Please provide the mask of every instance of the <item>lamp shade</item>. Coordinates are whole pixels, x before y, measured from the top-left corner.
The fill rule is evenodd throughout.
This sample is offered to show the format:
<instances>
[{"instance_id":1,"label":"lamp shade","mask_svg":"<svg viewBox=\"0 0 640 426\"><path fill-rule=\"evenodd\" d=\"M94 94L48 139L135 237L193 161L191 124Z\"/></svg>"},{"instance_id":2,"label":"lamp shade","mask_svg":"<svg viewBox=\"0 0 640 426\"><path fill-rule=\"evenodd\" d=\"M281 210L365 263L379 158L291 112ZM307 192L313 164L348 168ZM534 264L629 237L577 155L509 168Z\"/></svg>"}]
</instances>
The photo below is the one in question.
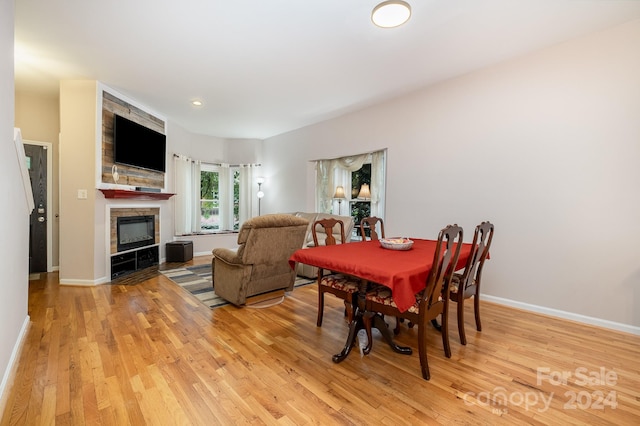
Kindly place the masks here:
<instances>
[{"instance_id":1,"label":"lamp shade","mask_svg":"<svg viewBox=\"0 0 640 426\"><path fill-rule=\"evenodd\" d=\"M346 199L346 198L343 186L337 186L335 192L333 196L334 199Z\"/></svg>"},{"instance_id":2,"label":"lamp shade","mask_svg":"<svg viewBox=\"0 0 640 426\"><path fill-rule=\"evenodd\" d=\"M362 199L370 199L371 197L370 189L368 184L362 184L360 191L357 198Z\"/></svg>"}]
</instances>

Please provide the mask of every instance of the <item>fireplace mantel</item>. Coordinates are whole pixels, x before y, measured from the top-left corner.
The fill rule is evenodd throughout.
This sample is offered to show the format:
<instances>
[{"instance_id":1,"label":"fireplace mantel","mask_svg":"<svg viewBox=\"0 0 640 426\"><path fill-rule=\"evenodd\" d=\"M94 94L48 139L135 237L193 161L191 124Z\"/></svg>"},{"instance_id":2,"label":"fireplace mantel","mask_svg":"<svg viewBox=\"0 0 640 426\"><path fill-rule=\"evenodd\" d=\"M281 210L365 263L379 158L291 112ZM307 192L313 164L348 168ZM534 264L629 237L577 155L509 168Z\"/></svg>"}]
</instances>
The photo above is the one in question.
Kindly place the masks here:
<instances>
[{"instance_id":1,"label":"fireplace mantel","mask_svg":"<svg viewBox=\"0 0 640 426\"><path fill-rule=\"evenodd\" d=\"M108 199L127 199L150 200L166 200L176 194L171 193L157 192L137 191L131 190L109 189L99 189L104 195Z\"/></svg>"}]
</instances>

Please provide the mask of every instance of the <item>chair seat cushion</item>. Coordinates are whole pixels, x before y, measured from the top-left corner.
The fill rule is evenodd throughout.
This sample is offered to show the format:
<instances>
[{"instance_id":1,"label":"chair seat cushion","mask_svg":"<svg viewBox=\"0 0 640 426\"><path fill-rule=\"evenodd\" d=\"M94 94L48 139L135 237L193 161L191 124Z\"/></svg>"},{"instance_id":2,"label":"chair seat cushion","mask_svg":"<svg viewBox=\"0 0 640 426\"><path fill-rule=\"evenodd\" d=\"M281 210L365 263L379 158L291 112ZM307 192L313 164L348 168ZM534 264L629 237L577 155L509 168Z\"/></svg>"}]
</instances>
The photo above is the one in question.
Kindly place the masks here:
<instances>
[{"instance_id":1,"label":"chair seat cushion","mask_svg":"<svg viewBox=\"0 0 640 426\"><path fill-rule=\"evenodd\" d=\"M356 293L359 289L360 282L348 276L341 274L330 274L328 275L324 275L320 281L320 285L326 286L340 290L350 293Z\"/></svg>"},{"instance_id":2,"label":"chair seat cushion","mask_svg":"<svg viewBox=\"0 0 640 426\"><path fill-rule=\"evenodd\" d=\"M457 293L459 289L460 284L462 280L462 275L458 273L454 273L451 280L450 287L450 292L453 293Z\"/></svg>"},{"instance_id":3,"label":"chair seat cushion","mask_svg":"<svg viewBox=\"0 0 640 426\"><path fill-rule=\"evenodd\" d=\"M378 285L368 291L366 295L366 299L377 303L385 305L390 306L397 309L397 306L395 302L392 297L392 293L391 289L382 285ZM422 291L416 295L416 302L406 311L412 313L419 313L419 302L422 296Z\"/></svg>"},{"instance_id":4,"label":"chair seat cushion","mask_svg":"<svg viewBox=\"0 0 640 426\"><path fill-rule=\"evenodd\" d=\"M392 291L387 287L382 285L378 285L368 291L366 295L366 299L372 301L376 303L390 306L397 309L397 306L395 302L392 297ZM420 302L423 296L424 289L415 295L416 300L414 304L406 311L412 313L419 314L420 309L419 308ZM438 302L443 300L441 296L438 296Z\"/></svg>"},{"instance_id":5,"label":"chair seat cushion","mask_svg":"<svg viewBox=\"0 0 640 426\"><path fill-rule=\"evenodd\" d=\"M450 284L450 293L457 293L462 282L463 277L462 274L456 273L454 273ZM475 280L473 280L471 284L467 286L467 290L471 288L475 284Z\"/></svg>"}]
</instances>

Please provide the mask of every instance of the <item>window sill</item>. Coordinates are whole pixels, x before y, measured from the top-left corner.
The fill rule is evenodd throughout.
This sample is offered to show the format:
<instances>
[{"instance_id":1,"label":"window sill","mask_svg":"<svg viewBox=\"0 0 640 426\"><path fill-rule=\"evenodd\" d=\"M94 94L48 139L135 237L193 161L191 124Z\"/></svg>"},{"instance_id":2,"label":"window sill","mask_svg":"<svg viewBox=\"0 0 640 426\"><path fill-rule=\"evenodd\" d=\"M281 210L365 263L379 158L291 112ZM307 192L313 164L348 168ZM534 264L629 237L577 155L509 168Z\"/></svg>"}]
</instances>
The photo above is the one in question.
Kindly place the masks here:
<instances>
[{"instance_id":1,"label":"window sill","mask_svg":"<svg viewBox=\"0 0 640 426\"><path fill-rule=\"evenodd\" d=\"M176 237L199 236L208 235L220 235L233 234L237 234L240 232L238 231L228 231L230 230L223 231L219 231L215 230L217 231L204 231L193 233L186 234L176 235Z\"/></svg>"}]
</instances>

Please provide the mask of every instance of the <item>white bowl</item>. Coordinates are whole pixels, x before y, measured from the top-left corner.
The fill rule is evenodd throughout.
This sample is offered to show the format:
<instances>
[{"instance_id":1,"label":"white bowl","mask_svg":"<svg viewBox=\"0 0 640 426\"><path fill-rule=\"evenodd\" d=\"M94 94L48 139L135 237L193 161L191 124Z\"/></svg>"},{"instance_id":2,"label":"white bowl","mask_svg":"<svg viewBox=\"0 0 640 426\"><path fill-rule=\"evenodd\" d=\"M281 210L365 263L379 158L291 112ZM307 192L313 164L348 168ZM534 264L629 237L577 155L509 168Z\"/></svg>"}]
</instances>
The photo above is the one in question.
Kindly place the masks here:
<instances>
[{"instance_id":1,"label":"white bowl","mask_svg":"<svg viewBox=\"0 0 640 426\"><path fill-rule=\"evenodd\" d=\"M395 237L397 238L384 238L379 240L381 246L386 249L397 250L410 250L414 242L411 239L407 238Z\"/></svg>"}]
</instances>

